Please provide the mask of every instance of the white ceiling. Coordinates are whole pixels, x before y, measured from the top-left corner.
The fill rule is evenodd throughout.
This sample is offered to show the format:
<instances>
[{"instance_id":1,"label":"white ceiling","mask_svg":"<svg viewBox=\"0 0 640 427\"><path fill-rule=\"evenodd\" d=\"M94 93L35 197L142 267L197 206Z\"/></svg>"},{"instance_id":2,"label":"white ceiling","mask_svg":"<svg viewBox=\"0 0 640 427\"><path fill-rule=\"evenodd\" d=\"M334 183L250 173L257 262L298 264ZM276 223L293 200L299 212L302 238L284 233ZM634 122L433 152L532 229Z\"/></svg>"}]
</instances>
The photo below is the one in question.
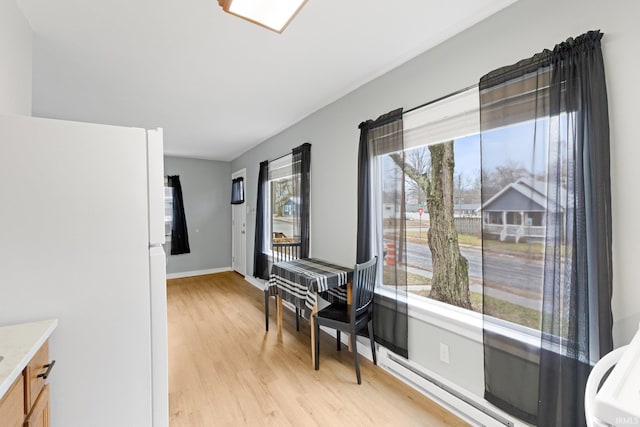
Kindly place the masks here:
<instances>
[{"instance_id":1,"label":"white ceiling","mask_svg":"<svg viewBox=\"0 0 640 427\"><path fill-rule=\"evenodd\" d=\"M503 8L514 0L309 0L289 27L280 35L223 12L215 0L17 0L34 31L33 114L38 116L149 128L164 127L165 154L228 161L358 87Z\"/></svg>"}]
</instances>

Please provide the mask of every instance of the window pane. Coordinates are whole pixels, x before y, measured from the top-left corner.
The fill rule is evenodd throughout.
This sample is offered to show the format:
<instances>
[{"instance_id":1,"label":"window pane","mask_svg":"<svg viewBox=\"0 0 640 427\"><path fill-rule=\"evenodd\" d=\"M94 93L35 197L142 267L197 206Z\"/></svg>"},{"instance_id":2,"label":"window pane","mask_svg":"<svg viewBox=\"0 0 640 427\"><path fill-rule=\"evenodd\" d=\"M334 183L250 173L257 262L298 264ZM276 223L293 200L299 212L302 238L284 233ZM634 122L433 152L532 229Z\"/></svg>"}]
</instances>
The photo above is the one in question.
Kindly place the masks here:
<instances>
[{"instance_id":1,"label":"window pane","mask_svg":"<svg viewBox=\"0 0 640 427\"><path fill-rule=\"evenodd\" d=\"M484 306L485 314L535 329L540 329L544 267L547 206L547 154L550 147L549 135L557 134L550 131L550 126L557 125L564 129L563 134L570 131L566 126L566 114L551 119L529 120L483 132L482 159L484 275L485 294L486 300ZM561 151L565 152L566 142L554 141L552 145ZM566 182L566 169L561 172L561 182ZM563 183L559 191L561 199L566 192ZM561 163L566 166L566 159L562 158Z\"/></svg>"},{"instance_id":2,"label":"window pane","mask_svg":"<svg viewBox=\"0 0 640 427\"><path fill-rule=\"evenodd\" d=\"M432 149L450 143L453 148L453 172L451 186L452 212L447 213L454 223L460 255L468 262L468 285L472 309L523 326L540 329L541 294L544 275L545 238L547 215L547 153L550 148L567 153L565 141L549 141L549 135L559 134L571 136L566 114L547 120L532 121L525 115L521 121L483 133L482 154L478 132L469 132L475 124L462 121L464 115L470 115L469 102L448 103L444 111L439 114L437 103L430 106L429 115L414 113L405 122L405 152L378 152L373 167L374 228L373 232L378 240L378 253L383 255L383 285L394 285L395 263L406 263L408 292L420 297L431 298L434 277L440 277L434 269L434 259L441 259L437 254L438 246L429 241L434 213L429 211L433 188L431 184L432 177ZM398 256L398 249L394 245L400 232L406 236L406 252ZM567 159L561 158L561 181L566 183ZM452 137L458 124L461 131L449 141L442 141L442 136ZM555 196L564 199L566 191L562 184ZM560 127L560 132L550 132L550 126ZM403 158L406 173L402 175ZM461 108L460 114L456 114L455 108ZM449 179L440 174L439 179Z\"/></svg>"},{"instance_id":3,"label":"window pane","mask_svg":"<svg viewBox=\"0 0 640 427\"><path fill-rule=\"evenodd\" d=\"M482 229L480 210L480 171L479 140L477 134L452 141L455 161L453 176L453 210L452 215L458 235L460 253L469 263L468 272L472 303L475 309L481 310L482 280L481 233ZM407 175L405 179L405 209L406 259L408 274L408 292L424 297L430 297L433 272L433 263L432 250L429 245L429 230L431 226L431 218L428 205L429 181L412 179ZM425 145L405 150L405 163L422 177L430 178L432 165L429 146ZM399 179L400 173L393 179L393 168L399 169L388 154L382 163L387 165L383 170L387 177L384 182L387 189L393 181ZM397 213L391 211L393 204L389 202L384 211L385 223L385 232L389 227L389 217L397 217ZM385 256L385 269L388 275L391 269L388 256ZM385 248L388 254L388 243Z\"/></svg>"},{"instance_id":4,"label":"window pane","mask_svg":"<svg viewBox=\"0 0 640 427\"><path fill-rule=\"evenodd\" d=\"M271 202L273 243L286 243L299 242L299 236L296 236L295 224L295 220L299 207L299 198L293 194L293 178L289 177L271 181L271 187L272 203Z\"/></svg>"},{"instance_id":5,"label":"window pane","mask_svg":"<svg viewBox=\"0 0 640 427\"><path fill-rule=\"evenodd\" d=\"M300 251L300 234L299 213L301 198L296 192L301 187L294 181L300 177L293 176L292 155L286 155L270 163L269 168L270 231L267 239L270 243L271 254L273 262L285 261L298 258Z\"/></svg>"},{"instance_id":6,"label":"window pane","mask_svg":"<svg viewBox=\"0 0 640 427\"><path fill-rule=\"evenodd\" d=\"M173 188L165 186L164 189L164 204L165 212L164 210L165 233L165 239L168 243L171 239L172 224L173 206Z\"/></svg>"}]
</instances>

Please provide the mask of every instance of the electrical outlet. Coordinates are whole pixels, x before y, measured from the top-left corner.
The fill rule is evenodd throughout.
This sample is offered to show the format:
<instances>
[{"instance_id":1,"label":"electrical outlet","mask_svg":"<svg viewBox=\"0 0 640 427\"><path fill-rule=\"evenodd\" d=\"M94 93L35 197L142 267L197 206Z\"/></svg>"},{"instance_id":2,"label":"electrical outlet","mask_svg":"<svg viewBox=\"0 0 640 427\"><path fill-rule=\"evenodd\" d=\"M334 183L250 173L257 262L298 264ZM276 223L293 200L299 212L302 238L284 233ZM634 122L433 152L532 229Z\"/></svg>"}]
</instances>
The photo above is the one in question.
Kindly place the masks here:
<instances>
[{"instance_id":1,"label":"electrical outlet","mask_svg":"<svg viewBox=\"0 0 640 427\"><path fill-rule=\"evenodd\" d=\"M445 344L441 343L440 344L440 361L444 363L449 364L449 346Z\"/></svg>"}]
</instances>

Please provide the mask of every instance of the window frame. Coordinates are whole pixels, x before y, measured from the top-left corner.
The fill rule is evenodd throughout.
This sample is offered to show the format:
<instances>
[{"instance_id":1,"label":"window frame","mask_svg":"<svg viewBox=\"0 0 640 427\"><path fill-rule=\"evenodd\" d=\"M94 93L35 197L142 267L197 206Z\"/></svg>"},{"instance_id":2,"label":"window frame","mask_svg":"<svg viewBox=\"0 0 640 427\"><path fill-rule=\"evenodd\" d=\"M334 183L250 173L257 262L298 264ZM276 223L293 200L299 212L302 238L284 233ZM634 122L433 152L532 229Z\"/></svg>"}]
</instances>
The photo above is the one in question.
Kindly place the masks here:
<instances>
[{"instance_id":1,"label":"window frame","mask_svg":"<svg viewBox=\"0 0 640 427\"><path fill-rule=\"evenodd\" d=\"M534 347L540 347L541 331L520 324L442 302L418 295L414 293L397 289L392 285L382 284L383 276L384 262L379 262L376 293L393 300L397 292L406 296L409 317L419 320L478 342L483 342L483 329L490 330L504 336ZM455 98L442 112L442 116L438 117L437 111L440 101L428 105L429 111L422 113L417 110L414 122L409 124L408 128L421 126L415 120L422 119L440 123L448 117L455 116L455 108L463 107L460 115L468 117L475 112L478 122L471 122L457 135L447 138L429 142L425 144L417 144L414 136L404 148L405 152L411 149L463 138L468 136L480 134L478 88L474 87L455 95L462 95L468 101L475 98L474 111L470 111L466 102ZM374 237L374 249L379 257L383 260L384 242L383 232L381 233L385 207L382 201L382 158L390 153L382 153L373 156L371 167L375 171L370 192L373 208L381 211L371 222L370 234ZM451 127L443 126L441 134L450 135ZM481 225L485 224L485 217L481 210Z\"/></svg>"},{"instance_id":2,"label":"window frame","mask_svg":"<svg viewBox=\"0 0 640 427\"><path fill-rule=\"evenodd\" d=\"M265 198L264 203L266 204L265 217L268 217L268 221L265 221L264 234L264 240L268 246L262 250L269 258L270 262L273 262L274 256L273 246L274 244L273 217L274 219L272 186L275 181L286 179L295 179L295 175L293 170L294 160L293 153L289 153L269 162L269 169L265 192ZM296 198L300 199L299 195L292 194L291 198ZM295 230L290 238L296 237Z\"/></svg>"}]
</instances>

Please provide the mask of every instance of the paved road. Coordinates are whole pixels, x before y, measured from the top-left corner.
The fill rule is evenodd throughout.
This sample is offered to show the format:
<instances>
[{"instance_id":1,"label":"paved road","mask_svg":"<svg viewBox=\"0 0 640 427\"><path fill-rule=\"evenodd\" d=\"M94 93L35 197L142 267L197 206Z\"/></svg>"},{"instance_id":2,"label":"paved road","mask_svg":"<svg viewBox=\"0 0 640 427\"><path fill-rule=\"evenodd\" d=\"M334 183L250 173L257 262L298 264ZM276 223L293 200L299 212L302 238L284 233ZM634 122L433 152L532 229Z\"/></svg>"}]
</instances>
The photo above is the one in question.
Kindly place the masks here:
<instances>
[{"instance_id":1,"label":"paved road","mask_svg":"<svg viewBox=\"0 0 640 427\"><path fill-rule=\"evenodd\" d=\"M280 232L284 233L288 237L293 237L293 217L287 217L284 218L280 217L274 217L272 224L273 228L272 232Z\"/></svg>"},{"instance_id":2,"label":"paved road","mask_svg":"<svg viewBox=\"0 0 640 427\"><path fill-rule=\"evenodd\" d=\"M542 262L537 260L528 260L522 257L504 254L486 253L485 257L487 261L485 268L485 285L508 292L511 288L517 293L534 298L539 297L540 293L543 268ZM463 246L460 253L469 261L469 276L472 283L480 284L483 276L482 267L482 253L478 247ZM407 263L412 266L431 266L431 252L426 244L413 243L409 242L407 246Z\"/></svg>"}]
</instances>

